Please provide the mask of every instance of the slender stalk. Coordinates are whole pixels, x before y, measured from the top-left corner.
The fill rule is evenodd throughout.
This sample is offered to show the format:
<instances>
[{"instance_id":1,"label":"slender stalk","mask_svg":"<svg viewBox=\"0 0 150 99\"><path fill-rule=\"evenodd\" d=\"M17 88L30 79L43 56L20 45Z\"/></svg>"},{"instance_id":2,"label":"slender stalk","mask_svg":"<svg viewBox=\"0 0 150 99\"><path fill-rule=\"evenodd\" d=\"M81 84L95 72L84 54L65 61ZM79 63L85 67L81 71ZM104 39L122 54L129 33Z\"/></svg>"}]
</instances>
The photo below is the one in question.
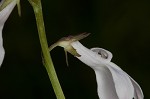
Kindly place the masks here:
<instances>
[{"instance_id":1,"label":"slender stalk","mask_svg":"<svg viewBox=\"0 0 150 99\"><path fill-rule=\"evenodd\" d=\"M29 0L29 1L33 8L35 14L37 26L38 30L39 36L40 41L43 55L44 63L46 69L48 73L48 75L52 84L54 91L56 95L57 99L65 99L65 97L61 88L59 81L57 77L57 75L55 71L55 68L54 68L52 60L50 55L48 46L45 32L44 20L43 19L42 9L41 0Z\"/></svg>"}]
</instances>

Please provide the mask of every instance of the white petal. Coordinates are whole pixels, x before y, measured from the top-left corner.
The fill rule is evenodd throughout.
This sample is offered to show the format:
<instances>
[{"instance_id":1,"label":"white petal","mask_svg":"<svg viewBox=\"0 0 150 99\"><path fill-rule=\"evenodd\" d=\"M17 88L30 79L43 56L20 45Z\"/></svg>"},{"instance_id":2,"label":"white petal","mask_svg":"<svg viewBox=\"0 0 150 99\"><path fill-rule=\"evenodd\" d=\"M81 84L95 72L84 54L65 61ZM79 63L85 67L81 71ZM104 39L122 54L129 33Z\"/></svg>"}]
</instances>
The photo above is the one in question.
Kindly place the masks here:
<instances>
[{"instance_id":1,"label":"white petal","mask_svg":"<svg viewBox=\"0 0 150 99\"><path fill-rule=\"evenodd\" d=\"M0 10L0 28L2 25L2 28L4 24L7 19L12 11L16 4L16 0L13 0L10 4L5 7L1 12ZM4 1L5 0L3 0L3 1Z\"/></svg>"},{"instance_id":2,"label":"white petal","mask_svg":"<svg viewBox=\"0 0 150 99\"><path fill-rule=\"evenodd\" d=\"M98 94L98 95L100 99L121 99L119 98L118 98L117 91L116 93L115 83L114 83L112 75L109 69L105 66L101 66L97 67L96 69L94 69L96 76L97 84L98 88L97 86Z\"/></svg>"},{"instance_id":3,"label":"white petal","mask_svg":"<svg viewBox=\"0 0 150 99\"><path fill-rule=\"evenodd\" d=\"M5 52L3 47L3 43L2 32L4 24L9 16L13 9L16 4L16 0L13 1L8 5L1 11L0 12L0 66L1 66L4 56ZM1 1L1 4L3 1L5 0Z\"/></svg>"},{"instance_id":4,"label":"white petal","mask_svg":"<svg viewBox=\"0 0 150 99\"><path fill-rule=\"evenodd\" d=\"M114 68L114 67L118 67L118 66L112 63L108 63L110 64L106 64L106 65L109 69L110 70L113 77L113 78L115 85L115 89L116 87L117 94L119 98L120 99L133 99L134 95L134 86L133 86L131 81L128 75L127 76L123 70Z\"/></svg>"},{"instance_id":5,"label":"white petal","mask_svg":"<svg viewBox=\"0 0 150 99\"><path fill-rule=\"evenodd\" d=\"M144 96L142 90L138 84L134 79L130 77L131 80L134 87L134 99L144 99Z\"/></svg>"},{"instance_id":6,"label":"white petal","mask_svg":"<svg viewBox=\"0 0 150 99\"><path fill-rule=\"evenodd\" d=\"M102 57L105 61L110 62L113 56L112 53L102 48L91 48L92 51L98 54L98 56L101 56L100 60Z\"/></svg>"},{"instance_id":7,"label":"white petal","mask_svg":"<svg viewBox=\"0 0 150 99\"><path fill-rule=\"evenodd\" d=\"M83 46L80 42L77 41L70 44L74 47L74 50L75 48L77 52L80 56L81 54L81 57L76 57L79 59L84 63L87 65L92 67L93 69L95 66L96 65L100 65L101 62L102 66L105 62L106 63L110 62L110 60L107 60L103 58L99 55L91 50Z\"/></svg>"},{"instance_id":8,"label":"white petal","mask_svg":"<svg viewBox=\"0 0 150 99\"><path fill-rule=\"evenodd\" d=\"M132 99L134 96L134 90L131 80L130 82L130 77L129 79L128 75L125 74L123 70L116 65L111 62L103 64L108 67L112 75L113 79L113 80L115 84L116 91L119 98L120 99ZM105 53L106 55L104 56L112 56L110 52L100 48L92 48L91 50L95 52L96 50L96 54L98 52L102 52L99 54L101 54ZM109 59L109 57L107 57L105 58Z\"/></svg>"},{"instance_id":9,"label":"white petal","mask_svg":"<svg viewBox=\"0 0 150 99\"><path fill-rule=\"evenodd\" d=\"M141 88L137 82L125 72L119 67L113 63L110 63L109 67L110 66L116 70L117 71L122 71L122 73L123 73L130 78L130 82L131 81L134 88L134 99L144 99L144 96Z\"/></svg>"}]
</instances>

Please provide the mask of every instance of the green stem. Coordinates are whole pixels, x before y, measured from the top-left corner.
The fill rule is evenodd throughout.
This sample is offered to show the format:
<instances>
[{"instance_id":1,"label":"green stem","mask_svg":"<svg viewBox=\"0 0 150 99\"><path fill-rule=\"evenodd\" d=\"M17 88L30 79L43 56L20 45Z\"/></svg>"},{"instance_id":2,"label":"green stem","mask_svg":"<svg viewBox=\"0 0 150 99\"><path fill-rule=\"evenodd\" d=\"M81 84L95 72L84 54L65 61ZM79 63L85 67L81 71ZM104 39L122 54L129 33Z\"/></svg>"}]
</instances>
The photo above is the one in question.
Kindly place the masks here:
<instances>
[{"instance_id":1,"label":"green stem","mask_svg":"<svg viewBox=\"0 0 150 99\"><path fill-rule=\"evenodd\" d=\"M44 61L45 65L44 63L46 69L48 73L48 75L52 84L54 91L56 95L57 99L65 99L65 97L61 88L59 81L57 77L57 75L54 68L52 60L50 55L48 46L45 32L44 20L43 19L42 9L41 0L29 0L29 1L33 8L35 14L37 26L39 35L39 37L42 49Z\"/></svg>"}]
</instances>

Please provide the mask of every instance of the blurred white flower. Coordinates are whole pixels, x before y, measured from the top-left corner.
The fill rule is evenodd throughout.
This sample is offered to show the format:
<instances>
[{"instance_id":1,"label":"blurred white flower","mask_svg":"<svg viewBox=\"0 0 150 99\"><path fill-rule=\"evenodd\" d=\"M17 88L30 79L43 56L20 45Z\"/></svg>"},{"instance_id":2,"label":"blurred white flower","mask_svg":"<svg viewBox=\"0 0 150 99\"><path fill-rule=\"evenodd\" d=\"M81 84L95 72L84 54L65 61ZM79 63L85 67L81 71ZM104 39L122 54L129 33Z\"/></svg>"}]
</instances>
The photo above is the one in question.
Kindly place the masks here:
<instances>
[{"instance_id":1,"label":"blurred white flower","mask_svg":"<svg viewBox=\"0 0 150 99\"><path fill-rule=\"evenodd\" d=\"M92 68L95 71L97 83L98 88L97 89L99 98L102 99L142 99L144 98L143 93L139 85L125 72L119 67L115 64L111 62L112 54L108 51L104 49L100 48L95 48L89 49L83 46L80 42L76 41L71 43L72 46L77 52L80 56L78 57L79 56L75 56L81 61Z\"/></svg>"},{"instance_id":2,"label":"blurred white flower","mask_svg":"<svg viewBox=\"0 0 150 99\"><path fill-rule=\"evenodd\" d=\"M78 40L82 39L88 36L90 34L88 33L83 33L75 36L72 36L64 37L57 42L50 46L50 50L51 50L55 47L58 46L62 47L67 51L78 58L81 61L90 67L95 71L97 83L98 88L97 86L98 95L100 99L143 99L144 97L143 93L140 87L137 82L133 80L130 76L119 67L115 64L112 61L111 63L112 56L111 52L101 48L95 48L89 49L83 46Z\"/></svg>"},{"instance_id":3,"label":"blurred white flower","mask_svg":"<svg viewBox=\"0 0 150 99\"><path fill-rule=\"evenodd\" d=\"M7 19L12 11L16 4L17 0L1 0L0 3L0 66L1 66L4 56L5 52L3 47L3 43L2 32L4 25Z\"/></svg>"}]
</instances>

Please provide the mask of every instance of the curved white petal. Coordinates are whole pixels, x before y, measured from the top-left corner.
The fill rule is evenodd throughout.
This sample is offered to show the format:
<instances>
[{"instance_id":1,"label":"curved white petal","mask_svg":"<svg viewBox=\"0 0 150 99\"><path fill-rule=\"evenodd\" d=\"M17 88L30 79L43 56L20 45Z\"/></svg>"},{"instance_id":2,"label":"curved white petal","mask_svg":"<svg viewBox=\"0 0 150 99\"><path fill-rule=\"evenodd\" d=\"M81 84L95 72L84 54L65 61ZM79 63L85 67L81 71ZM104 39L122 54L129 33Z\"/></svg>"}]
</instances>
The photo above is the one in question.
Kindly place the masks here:
<instances>
[{"instance_id":1,"label":"curved white petal","mask_svg":"<svg viewBox=\"0 0 150 99\"><path fill-rule=\"evenodd\" d=\"M134 87L134 99L144 99L144 97L141 87L139 85L134 79L129 76Z\"/></svg>"},{"instance_id":2,"label":"curved white petal","mask_svg":"<svg viewBox=\"0 0 150 99\"><path fill-rule=\"evenodd\" d=\"M109 67L114 69L119 72L120 70L123 74L124 72L124 76L125 74L130 80L132 84L134 91L133 95L134 99L144 99L144 96L141 88L137 82L125 72L119 67L115 64L111 62L109 65ZM127 90L128 92L131 90Z\"/></svg>"},{"instance_id":3,"label":"curved white petal","mask_svg":"<svg viewBox=\"0 0 150 99\"><path fill-rule=\"evenodd\" d=\"M134 88L130 79L128 76L128 75L125 74L123 70L119 70L113 67L116 66L118 66L112 63L109 64L106 64L106 65L109 69L111 72L113 76L113 79L115 83L115 86L119 99L133 99L134 95Z\"/></svg>"},{"instance_id":4,"label":"curved white petal","mask_svg":"<svg viewBox=\"0 0 150 99\"><path fill-rule=\"evenodd\" d=\"M111 73L109 69L105 66L101 66L97 67L96 69L94 69L96 76L97 84L98 88L97 86L98 94L98 95L100 99L121 99L119 98L118 97L116 90L114 81Z\"/></svg>"},{"instance_id":5,"label":"curved white petal","mask_svg":"<svg viewBox=\"0 0 150 99\"><path fill-rule=\"evenodd\" d=\"M0 66L1 66L4 56L5 52L3 47L3 43L2 32L4 24L9 16L13 9L16 4L16 0L13 1L8 5L1 11L0 12ZM2 0L0 4L1 5L4 1L5 0Z\"/></svg>"},{"instance_id":6,"label":"curved white petal","mask_svg":"<svg viewBox=\"0 0 150 99\"><path fill-rule=\"evenodd\" d=\"M109 65L109 66L117 71L123 71L121 72L125 74L123 75L127 75L125 76L129 77L130 81L131 81L134 88L134 99L144 99L144 96L141 88L137 82L125 72L119 67L115 64L111 62Z\"/></svg>"},{"instance_id":7,"label":"curved white petal","mask_svg":"<svg viewBox=\"0 0 150 99\"><path fill-rule=\"evenodd\" d=\"M111 62L112 54L108 51L104 49L100 48L93 48L90 50L85 47L80 43L77 41L78 42L73 42L71 45L76 49L77 53L81 55L81 57L76 57L84 63L91 67L95 72L97 81L98 88L98 92L99 98L104 99L134 99L132 98L139 99L143 99L143 94L141 89L139 85L126 73L119 67L115 64Z\"/></svg>"}]
</instances>

